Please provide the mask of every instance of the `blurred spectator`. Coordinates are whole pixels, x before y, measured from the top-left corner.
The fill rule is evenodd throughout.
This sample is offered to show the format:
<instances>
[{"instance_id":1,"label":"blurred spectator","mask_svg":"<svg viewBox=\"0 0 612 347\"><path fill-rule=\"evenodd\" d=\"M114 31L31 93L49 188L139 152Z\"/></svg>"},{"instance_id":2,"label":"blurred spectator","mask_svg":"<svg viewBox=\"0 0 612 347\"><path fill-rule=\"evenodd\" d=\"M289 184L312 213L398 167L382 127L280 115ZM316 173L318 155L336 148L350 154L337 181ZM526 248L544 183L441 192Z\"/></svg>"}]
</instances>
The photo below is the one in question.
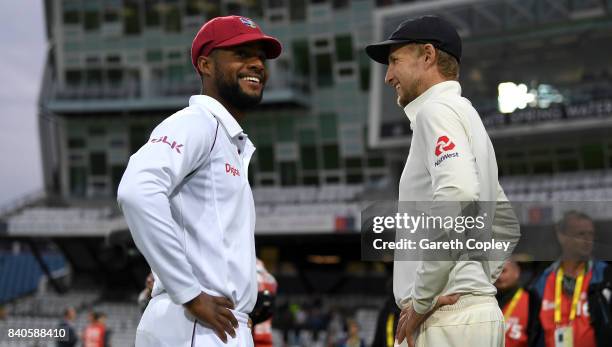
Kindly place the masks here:
<instances>
[{"instance_id":1,"label":"blurred spectator","mask_svg":"<svg viewBox=\"0 0 612 347\"><path fill-rule=\"evenodd\" d=\"M99 313L99 316L98 320L99 324L103 326L105 331L103 341L103 346L106 347L112 347L110 341L111 341L112 331L108 326L107 323L107 315L104 313Z\"/></svg>"},{"instance_id":2,"label":"blurred spectator","mask_svg":"<svg viewBox=\"0 0 612 347\"><path fill-rule=\"evenodd\" d=\"M4 306L0 305L0 321L3 320L5 320L7 317L8 316L6 308Z\"/></svg>"},{"instance_id":3,"label":"blurred spectator","mask_svg":"<svg viewBox=\"0 0 612 347\"><path fill-rule=\"evenodd\" d=\"M393 292L392 279L389 279L386 286L388 296L382 308L379 312L376 324L375 336L371 347L394 347L396 329L401 311L395 302L395 298Z\"/></svg>"},{"instance_id":4,"label":"blurred spectator","mask_svg":"<svg viewBox=\"0 0 612 347\"><path fill-rule=\"evenodd\" d=\"M272 318L274 311L274 304L277 288L277 283L275 279L266 269L262 261L258 259L256 267L257 271L258 291L258 295L256 304L250 315L254 325L253 334L255 347L273 347L272 324Z\"/></svg>"},{"instance_id":5,"label":"blurred spectator","mask_svg":"<svg viewBox=\"0 0 612 347\"><path fill-rule=\"evenodd\" d=\"M321 307L321 300L317 299L310 307L308 312L308 316L306 320L306 328L314 332L313 337L316 341L317 340L321 331L325 330L327 323L327 319L326 315L322 312Z\"/></svg>"},{"instance_id":6,"label":"blurred spectator","mask_svg":"<svg viewBox=\"0 0 612 347\"><path fill-rule=\"evenodd\" d=\"M344 325L345 320L339 308L334 307L331 310L329 317L329 321L327 330L328 334L327 341L327 346L335 346L336 342L345 338L344 331L345 328Z\"/></svg>"},{"instance_id":7,"label":"blurred spectator","mask_svg":"<svg viewBox=\"0 0 612 347\"><path fill-rule=\"evenodd\" d=\"M149 273L146 279L145 283L145 287L141 292L138 297L138 304L141 310L143 313L151 299L151 296L154 283L154 278L152 273Z\"/></svg>"},{"instance_id":8,"label":"blurred spectator","mask_svg":"<svg viewBox=\"0 0 612 347\"><path fill-rule=\"evenodd\" d=\"M300 329L305 327L308 316L306 311L302 305L294 304L295 305L291 305L291 308L294 313L296 326Z\"/></svg>"},{"instance_id":9,"label":"blurred spectator","mask_svg":"<svg viewBox=\"0 0 612 347\"><path fill-rule=\"evenodd\" d=\"M612 288L612 269L605 263L591 258L595 236L594 224L589 216L581 212L570 211L565 214L557 226L556 235L561 247L561 257L543 272L536 284L537 293L542 300L539 318L544 334L538 341L538 346L554 347L561 346L599 347L612 346L612 305L610 295ZM563 344L563 338L573 341Z\"/></svg>"},{"instance_id":10,"label":"blurred spectator","mask_svg":"<svg viewBox=\"0 0 612 347\"><path fill-rule=\"evenodd\" d=\"M348 335L346 339L337 346L340 347L365 347L365 342L360 336L360 329L358 323L353 319L349 319L347 322Z\"/></svg>"},{"instance_id":11,"label":"blurred spectator","mask_svg":"<svg viewBox=\"0 0 612 347\"><path fill-rule=\"evenodd\" d=\"M519 265L515 260L510 260L505 263L502 271L495 284L498 290L496 297L504 315L506 325L505 340L506 347L529 347L537 337L537 316L539 312L539 302L536 295L531 294L529 291L521 286L519 281L521 274L521 270Z\"/></svg>"},{"instance_id":12,"label":"blurred spectator","mask_svg":"<svg viewBox=\"0 0 612 347\"><path fill-rule=\"evenodd\" d=\"M63 329L66 333L65 340L59 341L57 343L57 347L73 347L77 345L78 339L76 331L74 327L74 323L77 314L75 309L69 306L64 312L63 318L58 327L59 329Z\"/></svg>"},{"instance_id":13,"label":"blurred spectator","mask_svg":"<svg viewBox=\"0 0 612 347\"><path fill-rule=\"evenodd\" d=\"M278 307L274 316L273 321L273 326L281 331L284 342L288 341L289 335L289 331L293 326L294 322L293 320L294 318L292 313L289 309L289 306L286 302Z\"/></svg>"},{"instance_id":14,"label":"blurred spectator","mask_svg":"<svg viewBox=\"0 0 612 347\"><path fill-rule=\"evenodd\" d=\"M110 333L107 334L106 319L106 315L94 312L90 312L90 317L89 315L90 323L84 330L82 338L83 342L83 347L110 347Z\"/></svg>"}]
</instances>

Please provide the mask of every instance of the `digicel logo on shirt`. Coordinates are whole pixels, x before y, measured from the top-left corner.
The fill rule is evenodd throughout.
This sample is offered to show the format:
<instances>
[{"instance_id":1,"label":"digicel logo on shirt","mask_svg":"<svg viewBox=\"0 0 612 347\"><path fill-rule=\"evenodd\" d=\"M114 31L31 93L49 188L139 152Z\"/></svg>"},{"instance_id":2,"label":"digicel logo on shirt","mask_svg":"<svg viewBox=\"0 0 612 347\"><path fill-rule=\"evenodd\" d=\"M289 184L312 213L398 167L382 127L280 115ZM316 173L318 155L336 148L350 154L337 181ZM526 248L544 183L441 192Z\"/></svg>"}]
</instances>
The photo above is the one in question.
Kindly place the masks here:
<instances>
[{"instance_id":1,"label":"digicel logo on shirt","mask_svg":"<svg viewBox=\"0 0 612 347\"><path fill-rule=\"evenodd\" d=\"M225 164L225 169L226 173L230 174L234 176L240 176L240 174L239 170L233 167L228 163Z\"/></svg>"},{"instance_id":2,"label":"digicel logo on shirt","mask_svg":"<svg viewBox=\"0 0 612 347\"><path fill-rule=\"evenodd\" d=\"M459 153L458 152L442 154L445 152L451 151L455 148L455 144L446 136L440 136L437 140L435 149L435 153L436 157L441 157L435 161L434 165L437 166L441 164L445 160L449 158L458 157Z\"/></svg>"}]
</instances>

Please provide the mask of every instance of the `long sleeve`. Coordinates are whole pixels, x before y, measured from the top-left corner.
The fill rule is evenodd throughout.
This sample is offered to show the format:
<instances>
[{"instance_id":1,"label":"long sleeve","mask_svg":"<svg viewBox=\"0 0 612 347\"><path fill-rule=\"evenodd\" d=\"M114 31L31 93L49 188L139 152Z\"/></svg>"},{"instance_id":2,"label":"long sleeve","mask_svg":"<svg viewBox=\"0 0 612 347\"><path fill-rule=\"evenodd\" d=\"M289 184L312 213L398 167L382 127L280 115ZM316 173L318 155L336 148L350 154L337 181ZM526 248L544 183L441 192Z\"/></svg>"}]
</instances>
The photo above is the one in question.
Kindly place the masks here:
<instances>
[{"instance_id":1,"label":"long sleeve","mask_svg":"<svg viewBox=\"0 0 612 347\"><path fill-rule=\"evenodd\" d=\"M511 246L508 251L492 252L489 257L488 268L489 282L494 283L502 272L505 261L511 256L513 251L520 239L520 224L516 215L502 188L498 182L497 191L497 201L495 205L495 212L492 227L492 238L501 241L507 241L511 242Z\"/></svg>"},{"instance_id":2,"label":"long sleeve","mask_svg":"<svg viewBox=\"0 0 612 347\"><path fill-rule=\"evenodd\" d=\"M415 142L418 148L423 151L424 164L429 171L432 183L433 198L431 209L431 216L448 216L455 217L461 214L461 202L473 202L479 199L478 173L475 157L472 151L468 134L457 114L447 105L440 103L429 103L420 110L416 123L415 136ZM424 260L418 266L412 294L413 306L417 313L424 314L430 310L448 282L450 273L457 262L450 261L450 255L448 260ZM431 235L432 239L442 240L447 237L445 230L438 230L436 235ZM458 204L448 204L453 201Z\"/></svg>"},{"instance_id":3,"label":"long sleeve","mask_svg":"<svg viewBox=\"0 0 612 347\"><path fill-rule=\"evenodd\" d=\"M122 210L136 245L147 261L175 304L182 304L196 297L201 291L200 285L193 273L191 265L185 253L183 230L173 217L171 210L170 199L175 190L187 176L201 165L209 154L215 134L214 120L205 119L202 115L183 110L163 121L153 132L150 139L139 151L132 155L118 189L118 202Z\"/></svg>"}]
</instances>

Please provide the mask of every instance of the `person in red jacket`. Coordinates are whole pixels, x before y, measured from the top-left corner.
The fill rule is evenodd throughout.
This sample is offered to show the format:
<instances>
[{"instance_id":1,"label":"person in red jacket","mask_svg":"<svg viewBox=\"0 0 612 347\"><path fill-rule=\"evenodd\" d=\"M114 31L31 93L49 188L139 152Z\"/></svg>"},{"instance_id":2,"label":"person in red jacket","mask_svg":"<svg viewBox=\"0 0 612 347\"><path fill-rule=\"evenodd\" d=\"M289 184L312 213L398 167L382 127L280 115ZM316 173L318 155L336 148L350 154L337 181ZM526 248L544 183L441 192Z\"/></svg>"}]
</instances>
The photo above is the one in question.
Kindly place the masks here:
<instances>
[{"instance_id":1,"label":"person in red jacket","mask_svg":"<svg viewBox=\"0 0 612 347\"><path fill-rule=\"evenodd\" d=\"M505 347L528 347L536 337L537 314L539 310L536 296L530 295L529 291L521 286L519 281L521 272L519 264L513 260L509 260L504 265L502 272L495 283L498 292L496 296L505 319Z\"/></svg>"},{"instance_id":2,"label":"person in red jacket","mask_svg":"<svg viewBox=\"0 0 612 347\"><path fill-rule=\"evenodd\" d=\"M539 278L535 286L538 296L541 300L541 310L539 318L543 333L537 347L605 347L612 346L612 300L609 294L612 289L612 270L607 263L593 258L592 254L595 240L595 225L589 215L579 211L567 211L557 226L556 234L562 253L559 259L546 269Z\"/></svg>"},{"instance_id":3,"label":"person in red jacket","mask_svg":"<svg viewBox=\"0 0 612 347\"><path fill-rule=\"evenodd\" d=\"M89 317L90 323L84 330L82 335L83 347L105 347L106 333L106 328L102 321L100 323L100 315L96 312L91 312Z\"/></svg>"}]
</instances>

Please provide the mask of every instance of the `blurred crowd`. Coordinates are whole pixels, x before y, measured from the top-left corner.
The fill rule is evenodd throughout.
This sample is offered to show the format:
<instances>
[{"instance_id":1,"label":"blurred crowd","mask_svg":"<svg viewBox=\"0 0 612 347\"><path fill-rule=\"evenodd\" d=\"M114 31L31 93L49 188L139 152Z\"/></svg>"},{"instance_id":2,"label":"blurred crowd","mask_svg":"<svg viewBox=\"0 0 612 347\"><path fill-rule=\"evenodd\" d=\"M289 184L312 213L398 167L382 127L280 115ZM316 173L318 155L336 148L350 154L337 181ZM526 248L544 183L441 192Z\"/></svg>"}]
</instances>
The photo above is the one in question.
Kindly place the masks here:
<instances>
[{"instance_id":1,"label":"blurred crowd","mask_svg":"<svg viewBox=\"0 0 612 347\"><path fill-rule=\"evenodd\" d=\"M112 331L107 324L107 315L102 312L89 311L88 316L88 324L81 333L75 330L75 322L77 315L75 308L69 307L64 312L63 318L59 324L58 328L66 331L66 338L62 339L57 342L57 347L76 347L80 341L82 343L78 346L87 347L111 347L111 339Z\"/></svg>"},{"instance_id":2,"label":"blurred crowd","mask_svg":"<svg viewBox=\"0 0 612 347\"><path fill-rule=\"evenodd\" d=\"M316 299L311 302L302 305L294 303L280 305L276 308L274 317L272 323L275 329L281 331L283 343L288 346L306 346L310 344L315 344L327 347L365 347L365 343L362 337L361 330L353 311L332 306L328 309L324 309L322 303L322 299Z\"/></svg>"},{"instance_id":3,"label":"blurred crowd","mask_svg":"<svg viewBox=\"0 0 612 347\"><path fill-rule=\"evenodd\" d=\"M596 238L595 223L587 214L575 211L568 211L557 225L556 235L561 251L559 258L544 269L547 264L530 262L516 257L507 261L495 285L498 291L496 298L506 321L506 347L556 347L555 341L569 329L569 335L581 343L573 345L583 347L612 347L612 266L607 262L597 260L592 256ZM258 301L254 310L259 317L253 314L255 347L393 347L395 330L401 313L393 297L391 280L387 284L387 299L382 305L376 305L381 300L369 302L358 302L350 308L343 306L323 295L297 301L286 297L275 304L277 285L274 278L259 260L257 269L259 286ZM83 328L76 329L77 310L71 307L65 309L58 326L67 332L67 338L57 343L57 347L109 347L113 333L107 323L107 315L103 312L89 311L87 325ZM144 311L150 298L154 282L153 274L148 275L138 299L139 308ZM365 307L376 307L378 311L377 319L372 309L369 316L362 314ZM0 306L0 320L7 320L7 308Z\"/></svg>"}]
</instances>

